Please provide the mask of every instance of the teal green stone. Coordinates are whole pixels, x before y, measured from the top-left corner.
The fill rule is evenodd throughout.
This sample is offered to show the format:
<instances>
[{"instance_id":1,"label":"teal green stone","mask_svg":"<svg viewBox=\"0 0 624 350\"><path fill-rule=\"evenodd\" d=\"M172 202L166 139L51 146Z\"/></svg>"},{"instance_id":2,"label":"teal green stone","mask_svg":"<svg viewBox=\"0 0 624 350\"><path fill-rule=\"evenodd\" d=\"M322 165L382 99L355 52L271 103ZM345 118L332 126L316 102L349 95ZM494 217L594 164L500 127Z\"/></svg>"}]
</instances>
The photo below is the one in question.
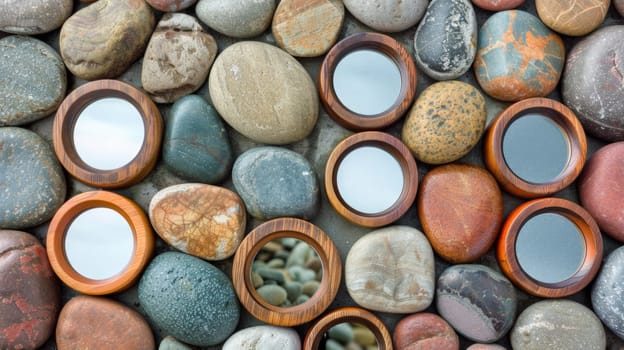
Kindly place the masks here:
<instances>
[{"instance_id":1,"label":"teal green stone","mask_svg":"<svg viewBox=\"0 0 624 350\"><path fill-rule=\"evenodd\" d=\"M351 342L353 339L353 330L350 324L346 322L344 322L334 326L329 329L328 333L329 337L340 342L344 344Z\"/></svg>"}]
</instances>

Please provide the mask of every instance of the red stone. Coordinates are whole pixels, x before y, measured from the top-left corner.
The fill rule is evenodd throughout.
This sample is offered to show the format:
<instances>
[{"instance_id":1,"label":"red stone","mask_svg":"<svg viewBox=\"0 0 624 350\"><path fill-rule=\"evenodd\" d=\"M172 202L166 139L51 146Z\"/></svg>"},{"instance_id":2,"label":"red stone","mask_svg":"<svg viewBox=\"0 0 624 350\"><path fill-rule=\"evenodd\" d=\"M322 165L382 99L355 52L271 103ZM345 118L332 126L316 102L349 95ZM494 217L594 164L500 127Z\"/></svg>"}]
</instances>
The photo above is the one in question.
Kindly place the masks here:
<instances>
[{"instance_id":1,"label":"red stone","mask_svg":"<svg viewBox=\"0 0 624 350\"><path fill-rule=\"evenodd\" d=\"M517 7L521 5L525 0L472 0L473 4L485 10L494 11L499 11L512 9Z\"/></svg>"},{"instance_id":2,"label":"red stone","mask_svg":"<svg viewBox=\"0 0 624 350\"><path fill-rule=\"evenodd\" d=\"M435 314L427 313L419 313L407 317L401 320L396 327L393 336L393 341L396 350L423 350L427 349L446 350L459 350L459 340L457 335L451 326L443 319Z\"/></svg>"}]
</instances>

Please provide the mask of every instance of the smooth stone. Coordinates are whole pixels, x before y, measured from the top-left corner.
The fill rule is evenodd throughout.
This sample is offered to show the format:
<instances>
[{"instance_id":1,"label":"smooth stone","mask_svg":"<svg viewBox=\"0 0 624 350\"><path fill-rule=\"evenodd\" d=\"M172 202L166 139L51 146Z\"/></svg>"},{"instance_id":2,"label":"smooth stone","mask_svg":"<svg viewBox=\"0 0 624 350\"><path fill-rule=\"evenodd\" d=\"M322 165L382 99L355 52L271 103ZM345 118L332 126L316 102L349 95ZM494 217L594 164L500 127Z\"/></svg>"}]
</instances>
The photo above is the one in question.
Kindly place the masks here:
<instances>
[{"instance_id":1,"label":"smooth stone","mask_svg":"<svg viewBox=\"0 0 624 350\"><path fill-rule=\"evenodd\" d=\"M272 23L272 32L278 45L291 55L299 57L315 57L325 54L337 40L341 30L345 15L344 6L342 0L282 0L277 7Z\"/></svg>"},{"instance_id":2,"label":"smooth stone","mask_svg":"<svg viewBox=\"0 0 624 350\"><path fill-rule=\"evenodd\" d=\"M189 94L200 88L205 82L212 64L217 54L217 44L213 37L204 31L198 20L189 15L181 13L166 13L157 25L148 44L142 63L141 80L143 87L154 101L158 103L171 103L181 97Z\"/></svg>"},{"instance_id":3,"label":"smooth stone","mask_svg":"<svg viewBox=\"0 0 624 350\"><path fill-rule=\"evenodd\" d=\"M76 296L66 303L61 311L56 328L56 342L59 350L78 349L99 349L105 347L119 349L152 350L156 348L153 335L147 321L136 311L118 302L103 297L83 296Z\"/></svg>"},{"instance_id":4,"label":"smooth stone","mask_svg":"<svg viewBox=\"0 0 624 350\"><path fill-rule=\"evenodd\" d=\"M356 241L350 249L346 259L345 268L345 282L349 294L356 303L365 308L375 311L397 313L412 313L424 310L430 305L434 297L435 285L435 276L433 251L424 234L414 228L407 226L390 226L366 234Z\"/></svg>"},{"instance_id":5,"label":"smooth stone","mask_svg":"<svg viewBox=\"0 0 624 350\"><path fill-rule=\"evenodd\" d=\"M268 303L272 305L279 306L283 304L287 299L287 294L286 290L282 287L278 285L264 285L256 290L259 296L265 300Z\"/></svg>"},{"instance_id":6,"label":"smooth stone","mask_svg":"<svg viewBox=\"0 0 624 350\"><path fill-rule=\"evenodd\" d=\"M67 80L65 67L61 58L52 47L37 39L25 36L8 36L0 40L0 87L0 126L20 125L32 122L54 113L64 98L67 86Z\"/></svg>"},{"instance_id":7,"label":"smooth stone","mask_svg":"<svg viewBox=\"0 0 624 350\"><path fill-rule=\"evenodd\" d=\"M37 238L25 232L6 230L0 230L0 349L36 349L43 345L53 333L60 307L60 284L53 271L48 261L46 251Z\"/></svg>"},{"instance_id":8,"label":"smooth stone","mask_svg":"<svg viewBox=\"0 0 624 350\"><path fill-rule=\"evenodd\" d=\"M621 181L624 177L624 142L616 142L602 147L594 153L584 167L583 172L578 182L579 197L583 206L597 222L602 232L606 233L616 240L624 243L624 205L622 201L624 194L624 185Z\"/></svg>"},{"instance_id":9,"label":"smooth stone","mask_svg":"<svg viewBox=\"0 0 624 350\"><path fill-rule=\"evenodd\" d=\"M152 321L165 332L186 343L198 346L209 346L221 343L234 331L238 323L240 311L238 302L231 281L222 271L209 263L186 254L175 252L165 252L155 257L144 272L138 286L138 298L142 308Z\"/></svg>"},{"instance_id":10,"label":"smooth stone","mask_svg":"<svg viewBox=\"0 0 624 350\"><path fill-rule=\"evenodd\" d=\"M284 283L286 279L284 274L283 272L279 270L266 267L262 268L258 268L256 271L263 279L264 281L268 280L272 280L277 282L280 283Z\"/></svg>"},{"instance_id":11,"label":"smooth stone","mask_svg":"<svg viewBox=\"0 0 624 350\"><path fill-rule=\"evenodd\" d=\"M476 343L478 344L473 344L469 346L466 350L506 350L506 348L500 345L496 344L482 344Z\"/></svg>"},{"instance_id":12,"label":"smooth stone","mask_svg":"<svg viewBox=\"0 0 624 350\"><path fill-rule=\"evenodd\" d=\"M2 200L0 200L0 228L10 228L17 229L36 226L52 218L58 208L63 204L66 193L66 185L63 171L49 144L40 136L31 131L16 127L0 127L0 191Z\"/></svg>"},{"instance_id":13,"label":"smooth stone","mask_svg":"<svg viewBox=\"0 0 624 350\"><path fill-rule=\"evenodd\" d=\"M619 13L620 15L624 16L624 0L613 0L613 3L615 8Z\"/></svg>"},{"instance_id":14,"label":"smooth stone","mask_svg":"<svg viewBox=\"0 0 624 350\"><path fill-rule=\"evenodd\" d=\"M279 217L300 217L306 219L314 217L319 210L320 200L320 192L318 182L312 165L301 155L293 151L277 147L256 147L245 152L238 157L233 166L232 177L234 187L245 203L248 213L256 218L264 220Z\"/></svg>"},{"instance_id":15,"label":"smooth stone","mask_svg":"<svg viewBox=\"0 0 624 350\"><path fill-rule=\"evenodd\" d=\"M320 282L315 280L308 280L303 284L302 291L303 294L308 296L311 297L313 296L320 286Z\"/></svg>"},{"instance_id":16,"label":"smooth stone","mask_svg":"<svg viewBox=\"0 0 624 350\"><path fill-rule=\"evenodd\" d=\"M296 305L302 304L310 300L310 297L302 294L295 300L293 304Z\"/></svg>"},{"instance_id":17,"label":"smooth stone","mask_svg":"<svg viewBox=\"0 0 624 350\"><path fill-rule=\"evenodd\" d=\"M477 34L478 30L476 16L473 6L469 0L432 0L429 4L426 12L418 27L414 37L415 61L419 69L432 78L438 80L446 80L455 79L465 74L471 67L476 54Z\"/></svg>"},{"instance_id":18,"label":"smooth stone","mask_svg":"<svg viewBox=\"0 0 624 350\"><path fill-rule=\"evenodd\" d=\"M453 263L462 263L473 262L487 253L497 239L503 218L503 196L494 177L486 170L476 165L462 164L448 164L430 170L423 178L419 188L417 207L420 221L424 232L435 251L443 258Z\"/></svg>"},{"instance_id":19,"label":"smooth stone","mask_svg":"<svg viewBox=\"0 0 624 350\"><path fill-rule=\"evenodd\" d=\"M236 332L223 344L222 350L301 350L301 341L298 334L295 330L290 328L263 325L243 329Z\"/></svg>"},{"instance_id":20,"label":"smooth stone","mask_svg":"<svg viewBox=\"0 0 624 350\"><path fill-rule=\"evenodd\" d=\"M168 337L163 338L159 345L158 350L193 350L192 348L172 337L170 336L166 336Z\"/></svg>"},{"instance_id":21,"label":"smooth stone","mask_svg":"<svg viewBox=\"0 0 624 350\"><path fill-rule=\"evenodd\" d=\"M609 9L611 0L561 0L557 1L545 0L536 0L535 3L537 14L544 24L559 33L571 36L580 36L585 35L596 29L603 21Z\"/></svg>"},{"instance_id":22,"label":"smooth stone","mask_svg":"<svg viewBox=\"0 0 624 350\"><path fill-rule=\"evenodd\" d=\"M303 288L301 283L294 281L289 281L285 282L284 287L287 292L287 296L288 300L295 301L302 293Z\"/></svg>"},{"instance_id":23,"label":"smooth stone","mask_svg":"<svg viewBox=\"0 0 624 350\"><path fill-rule=\"evenodd\" d=\"M432 164L439 164L451 162L464 156L477 144L484 131L487 116L485 99L481 93L472 85L458 81L447 81L432 84L420 94L410 111L404 123L402 131L402 139L419 161Z\"/></svg>"},{"instance_id":24,"label":"smooth stone","mask_svg":"<svg viewBox=\"0 0 624 350\"><path fill-rule=\"evenodd\" d=\"M5 0L0 3L0 31L17 34L23 34L30 35L46 33L54 30L61 26L66 19L72 13L73 5L73 0L31 0L27 1L21 0Z\"/></svg>"},{"instance_id":25,"label":"smooth stone","mask_svg":"<svg viewBox=\"0 0 624 350\"><path fill-rule=\"evenodd\" d=\"M329 337L340 342L340 343L344 344L348 343L352 341L354 337L353 330L352 326L348 322L344 322L333 326L327 332Z\"/></svg>"},{"instance_id":26,"label":"smooth stone","mask_svg":"<svg viewBox=\"0 0 624 350\"><path fill-rule=\"evenodd\" d=\"M428 4L428 0L344 0L344 5L353 16L361 22L370 27L378 31L385 32L397 32L405 30L417 24L423 16L426 10Z\"/></svg>"},{"instance_id":27,"label":"smooth stone","mask_svg":"<svg viewBox=\"0 0 624 350\"><path fill-rule=\"evenodd\" d=\"M154 195L150 203L149 210L150 221L158 235L169 244L181 251L208 260L221 260L232 256L235 252L243 238L246 227L246 215L243 202L237 194L225 188L200 183L196 184L179 184L162 189Z\"/></svg>"},{"instance_id":28,"label":"smooth stone","mask_svg":"<svg viewBox=\"0 0 624 350\"><path fill-rule=\"evenodd\" d=\"M393 341L396 350L436 349L437 350L459 350L460 346L458 336L450 325L443 319L436 314L428 313L419 313L407 317L399 321L395 328L393 335Z\"/></svg>"},{"instance_id":29,"label":"smooth stone","mask_svg":"<svg viewBox=\"0 0 624 350\"><path fill-rule=\"evenodd\" d=\"M545 300L534 303L525 309L519 316L511 333L511 345L514 350L570 349L601 350L606 349L606 338L604 329L598 317L587 307L579 303L569 300L559 299L561 300Z\"/></svg>"},{"instance_id":30,"label":"smooth stone","mask_svg":"<svg viewBox=\"0 0 624 350\"><path fill-rule=\"evenodd\" d=\"M525 0L472 0L472 3L482 9L490 11L498 11L509 10L517 7L524 3Z\"/></svg>"},{"instance_id":31,"label":"smooth stone","mask_svg":"<svg viewBox=\"0 0 624 350\"><path fill-rule=\"evenodd\" d=\"M211 184L215 184L224 180L230 172L233 161L233 153L227 131L221 118L213 108L201 97L197 95L189 95L178 99L171 108L165 127L162 156L164 163L170 171L179 176L190 181Z\"/></svg>"},{"instance_id":32,"label":"smooth stone","mask_svg":"<svg viewBox=\"0 0 624 350\"><path fill-rule=\"evenodd\" d=\"M312 131L317 121L319 110L317 91L314 83L305 69L298 61L284 51L266 43L246 41L233 44L219 54L213 65L209 78L209 93L215 107L224 120L239 133L257 142L271 144L287 144L302 140Z\"/></svg>"},{"instance_id":33,"label":"smooth stone","mask_svg":"<svg viewBox=\"0 0 624 350\"><path fill-rule=\"evenodd\" d=\"M583 125L585 131L595 137L609 141L624 141L624 79L624 39L624 25L615 25L602 28L587 36L575 45L569 53L561 88L563 101L569 108L573 110Z\"/></svg>"},{"instance_id":34,"label":"smooth stone","mask_svg":"<svg viewBox=\"0 0 624 350\"><path fill-rule=\"evenodd\" d=\"M276 6L275 0L243 0L233 1L211 0L200 0L197 4L195 9L197 17L209 27L214 30L225 35L236 38L250 38L261 34L267 29L271 22Z\"/></svg>"},{"instance_id":35,"label":"smooth stone","mask_svg":"<svg viewBox=\"0 0 624 350\"><path fill-rule=\"evenodd\" d=\"M268 267L273 268L281 268L285 267L285 263L283 259L275 258L276 259L271 259L267 264Z\"/></svg>"},{"instance_id":36,"label":"smooth stone","mask_svg":"<svg viewBox=\"0 0 624 350\"><path fill-rule=\"evenodd\" d=\"M375 334L367 327L359 324L355 324L353 328L353 341L358 344L372 346L377 345L377 340Z\"/></svg>"},{"instance_id":37,"label":"smooth stone","mask_svg":"<svg viewBox=\"0 0 624 350\"><path fill-rule=\"evenodd\" d=\"M474 64L475 75L479 84L488 95L503 101L517 101L532 97L544 97L555 89L561 76L565 57L565 49L562 39L548 28L535 16L527 12L516 10L497 12L489 17L480 30L478 36L478 49Z\"/></svg>"},{"instance_id":38,"label":"smooth stone","mask_svg":"<svg viewBox=\"0 0 624 350\"><path fill-rule=\"evenodd\" d=\"M488 343L496 341L504 336L512 326L515 318L517 303L516 293L512 284L501 274L485 266L476 265L454 265L446 269L438 279L436 298L436 305L439 313L457 332L474 341Z\"/></svg>"},{"instance_id":39,"label":"smooth stone","mask_svg":"<svg viewBox=\"0 0 624 350\"><path fill-rule=\"evenodd\" d=\"M252 274L252 281L254 288L258 288L265 284L263 279L257 272L253 271Z\"/></svg>"},{"instance_id":40,"label":"smooth stone","mask_svg":"<svg viewBox=\"0 0 624 350\"><path fill-rule=\"evenodd\" d=\"M143 0L100 0L76 12L66 20L61 29L60 36L60 52L66 66L77 77L87 80L92 80L117 77L127 70L133 62L143 55L154 26L155 19L151 7Z\"/></svg>"},{"instance_id":41,"label":"smooth stone","mask_svg":"<svg viewBox=\"0 0 624 350\"><path fill-rule=\"evenodd\" d=\"M306 261L309 259L310 255L314 254L314 250L306 243L301 240L292 250L286 261L286 267L297 266L304 266Z\"/></svg>"},{"instance_id":42,"label":"smooth stone","mask_svg":"<svg viewBox=\"0 0 624 350\"><path fill-rule=\"evenodd\" d=\"M165 12L174 12L183 10L190 7L195 4L198 0L145 0L147 3L157 10Z\"/></svg>"},{"instance_id":43,"label":"smooth stone","mask_svg":"<svg viewBox=\"0 0 624 350\"><path fill-rule=\"evenodd\" d=\"M620 338L624 340L624 300L621 295L624 295L624 245L610 253L603 265L594 283L591 294L591 299L593 310L605 325Z\"/></svg>"}]
</instances>

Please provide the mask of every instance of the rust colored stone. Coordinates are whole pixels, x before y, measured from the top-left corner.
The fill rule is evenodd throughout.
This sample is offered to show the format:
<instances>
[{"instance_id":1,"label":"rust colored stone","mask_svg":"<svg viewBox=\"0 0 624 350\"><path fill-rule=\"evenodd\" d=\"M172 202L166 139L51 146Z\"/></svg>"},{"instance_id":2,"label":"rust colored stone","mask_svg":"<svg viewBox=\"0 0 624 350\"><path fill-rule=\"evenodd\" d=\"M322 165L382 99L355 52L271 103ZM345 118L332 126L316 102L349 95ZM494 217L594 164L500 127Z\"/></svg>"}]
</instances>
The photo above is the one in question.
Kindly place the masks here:
<instances>
[{"instance_id":1,"label":"rust colored stone","mask_svg":"<svg viewBox=\"0 0 624 350\"><path fill-rule=\"evenodd\" d=\"M427 313L420 313L406 317L399 322L396 327L393 336L393 341L396 350L424 350L428 349L445 350L459 350L459 340L457 335L451 326L443 319L435 314Z\"/></svg>"},{"instance_id":2,"label":"rust colored stone","mask_svg":"<svg viewBox=\"0 0 624 350\"><path fill-rule=\"evenodd\" d=\"M538 15L545 24L552 29L563 34L573 36L581 36L587 34L597 28L603 21L608 11L611 0L560 0L556 1L548 0L536 0L535 3Z\"/></svg>"}]
</instances>

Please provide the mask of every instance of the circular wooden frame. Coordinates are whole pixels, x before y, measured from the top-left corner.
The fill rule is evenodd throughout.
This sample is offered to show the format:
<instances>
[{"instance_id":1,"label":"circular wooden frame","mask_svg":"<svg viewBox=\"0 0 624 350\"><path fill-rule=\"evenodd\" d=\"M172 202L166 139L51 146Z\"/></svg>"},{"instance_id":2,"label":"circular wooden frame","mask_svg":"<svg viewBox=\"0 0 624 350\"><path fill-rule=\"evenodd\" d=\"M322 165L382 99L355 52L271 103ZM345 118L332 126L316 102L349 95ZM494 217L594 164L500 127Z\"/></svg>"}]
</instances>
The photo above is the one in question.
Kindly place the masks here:
<instances>
[{"instance_id":1,"label":"circular wooden frame","mask_svg":"<svg viewBox=\"0 0 624 350\"><path fill-rule=\"evenodd\" d=\"M90 186L102 188L117 188L132 185L142 180L152 169L155 165L158 157L163 129L163 123L159 110L148 96L133 86L117 80L99 80L84 84L76 89L66 97L58 109L54 120L53 131L53 141L55 153L65 169L74 177ZM124 166L110 170L103 170L94 168L85 163L79 156L75 148L73 133L74 127L79 116L83 109L96 100L108 97L114 97L123 99L129 102L137 108L143 121L145 135L142 147L134 159Z\"/></svg>"},{"instance_id":2,"label":"circular wooden frame","mask_svg":"<svg viewBox=\"0 0 624 350\"><path fill-rule=\"evenodd\" d=\"M354 224L367 227L380 227L391 223L397 220L406 213L413 203L416 197L418 186L418 171L416 162L407 146L390 134L374 131L367 131L354 134L339 143L331 153L326 164L325 175L325 187L329 202L339 214ZM337 176L338 168L343 158L354 149L364 146L371 146L380 148L388 152L396 158L403 172L404 182L403 191L397 200L390 208L378 213L369 214L358 211L347 204L340 196L337 184Z\"/></svg>"},{"instance_id":3,"label":"circular wooden frame","mask_svg":"<svg viewBox=\"0 0 624 350\"><path fill-rule=\"evenodd\" d=\"M92 295L104 295L121 291L131 286L139 277L143 269L148 262L153 252L154 246L154 238L148 218L139 206L133 201L115 193L104 191L92 191L80 194L70 199L57 211L50 224L46 240L46 247L51 266L60 279L71 288L82 293ZM64 244L66 231L77 216L85 211L97 207L103 207L113 209L125 218L132 230L134 238L134 251L131 260L122 272L110 278L101 280L94 280L83 276L71 267L64 250Z\"/></svg>"},{"instance_id":4,"label":"circular wooden frame","mask_svg":"<svg viewBox=\"0 0 624 350\"><path fill-rule=\"evenodd\" d=\"M341 281L342 265L338 251L333 242L320 228L306 221L293 218L277 218L264 223L252 230L241 243L234 257L232 271L232 279L236 294L244 307L256 318L267 323L280 326L295 326L308 322L324 312L334 299L337 293ZM269 304L256 292L251 279L251 269L253 261L261 248L271 241L285 237L295 238L305 242L315 249L322 263L323 276L319 287L310 300L302 304L288 307L280 307Z\"/></svg>"},{"instance_id":5,"label":"circular wooden frame","mask_svg":"<svg viewBox=\"0 0 624 350\"><path fill-rule=\"evenodd\" d=\"M513 104L506 109L493 121L486 134L484 145L484 159L488 168L507 192L520 197L527 198L544 197L560 191L569 185L578 177L585 163L587 152L587 143L584 131L576 116L568 107L557 101L545 98L530 98ZM570 147L570 156L567 164L563 171L552 181L545 183L531 183L520 178L509 168L504 158L502 148L503 140L506 130L514 120L532 112L536 112L553 120L564 131Z\"/></svg>"},{"instance_id":6,"label":"circular wooden frame","mask_svg":"<svg viewBox=\"0 0 624 350\"><path fill-rule=\"evenodd\" d=\"M356 130L371 130L384 128L395 122L405 114L411 105L416 93L417 81L416 67L410 55L400 43L387 35L376 33L358 33L344 39L334 45L324 58L319 74L319 91L323 105L332 118L346 128ZM360 49L369 49L378 51L389 57L398 67L401 78L401 89L398 97L394 104L384 112L374 115L364 115L356 113L345 107L338 98L333 87L333 76L335 68L343 57L352 52Z\"/></svg>"},{"instance_id":7,"label":"circular wooden frame","mask_svg":"<svg viewBox=\"0 0 624 350\"><path fill-rule=\"evenodd\" d=\"M315 322L313 326L309 328L304 339L303 349L319 349L324 335L331 327L344 322L357 323L368 327L375 335L380 350L393 350L392 338L383 322L372 313L364 309L355 307L343 307L330 312Z\"/></svg>"},{"instance_id":8,"label":"circular wooden frame","mask_svg":"<svg viewBox=\"0 0 624 350\"><path fill-rule=\"evenodd\" d=\"M576 203L561 198L543 198L533 200L522 204L511 213L504 224L498 244L497 251L497 257L503 273L513 282L527 292L538 297L553 298L564 297L576 293L584 288L593 280L599 269L603 255L603 240L597 224L588 212ZM522 226L531 218L541 213L554 213L564 216L576 225L583 238L585 245L585 256L583 262L579 268L569 279L556 283L546 283L535 280L531 276L524 272L519 263L515 251L516 240Z\"/></svg>"}]
</instances>

